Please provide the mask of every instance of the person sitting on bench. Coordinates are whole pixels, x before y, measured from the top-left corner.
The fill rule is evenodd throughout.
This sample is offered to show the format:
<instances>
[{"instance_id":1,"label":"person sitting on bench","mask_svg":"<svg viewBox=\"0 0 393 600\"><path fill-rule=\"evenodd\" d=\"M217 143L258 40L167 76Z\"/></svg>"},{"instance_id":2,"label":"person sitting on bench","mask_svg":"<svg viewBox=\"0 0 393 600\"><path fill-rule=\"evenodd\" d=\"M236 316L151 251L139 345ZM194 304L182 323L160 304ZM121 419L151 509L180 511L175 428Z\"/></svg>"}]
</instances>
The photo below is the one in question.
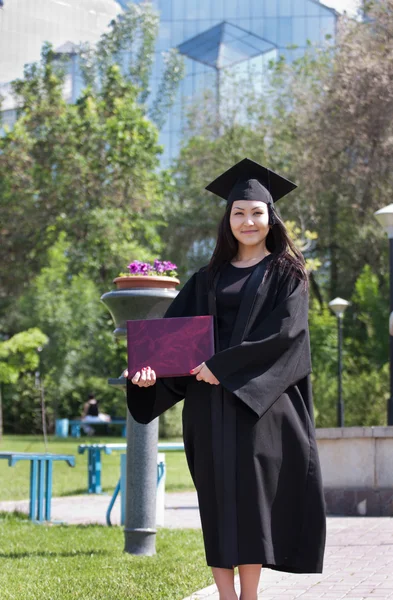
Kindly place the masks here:
<instances>
[{"instance_id":1,"label":"person sitting on bench","mask_svg":"<svg viewBox=\"0 0 393 600\"><path fill-rule=\"evenodd\" d=\"M108 414L100 412L98 402L95 398L94 394L88 394L88 401L84 405L81 419L83 423L86 423L86 425L82 425L83 431L88 435L94 435L94 429L88 424L99 423L107 423L111 421L111 418Z\"/></svg>"}]
</instances>

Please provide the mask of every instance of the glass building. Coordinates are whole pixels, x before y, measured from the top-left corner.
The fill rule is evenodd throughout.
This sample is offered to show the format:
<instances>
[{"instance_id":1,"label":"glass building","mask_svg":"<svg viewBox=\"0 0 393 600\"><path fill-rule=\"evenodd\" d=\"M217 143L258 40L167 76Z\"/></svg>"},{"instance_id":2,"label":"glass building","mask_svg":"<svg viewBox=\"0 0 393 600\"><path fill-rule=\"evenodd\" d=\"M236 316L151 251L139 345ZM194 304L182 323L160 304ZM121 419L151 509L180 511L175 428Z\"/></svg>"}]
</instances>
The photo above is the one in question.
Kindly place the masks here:
<instances>
[{"instance_id":1,"label":"glass building","mask_svg":"<svg viewBox=\"0 0 393 600\"><path fill-rule=\"evenodd\" d=\"M95 42L106 29L110 21L121 11L121 5L115 0L0 0L0 82L5 83L23 75L24 64L39 60L42 45L44 41L49 41L55 47L60 46L66 42Z\"/></svg>"},{"instance_id":2,"label":"glass building","mask_svg":"<svg viewBox=\"0 0 393 600\"><path fill-rule=\"evenodd\" d=\"M151 0L161 16L151 83L151 98L155 97L164 67L165 51L176 46L184 56L186 70L171 111L161 132L160 140L165 149L164 162L174 158L178 152L186 117L187 107L205 90L215 90L219 107L221 81L223 73L240 74L252 71L263 85L265 70L270 60L282 55L289 63L303 54L309 42L323 44L327 35L334 37L337 13L316 0ZM3 121L11 123L15 113L7 82L22 75L24 63L39 60L42 43L48 39L60 53L70 55L70 74L67 93L68 101L74 101L80 90L82 83L77 76L77 58L73 45L83 41L95 42L106 29L109 23L131 0L8 0L0 0L0 74L0 92L5 98L3 105Z\"/></svg>"},{"instance_id":3,"label":"glass building","mask_svg":"<svg viewBox=\"0 0 393 600\"><path fill-rule=\"evenodd\" d=\"M110 22L122 9L117 0L0 0L0 95L3 99L2 106L2 122L11 126L15 119L15 101L11 93L10 81L23 76L24 64L39 61L42 46L45 41L49 42L57 49L64 48L64 52L72 57L72 43L77 44L81 42L96 42L100 36L107 28ZM71 102L75 98L76 90L73 81L68 81L68 86L74 89L65 91ZM75 65L71 65L70 73L71 80Z\"/></svg>"},{"instance_id":4,"label":"glass building","mask_svg":"<svg viewBox=\"0 0 393 600\"><path fill-rule=\"evenodd\" d=\"M152 85L153 96L163 67L164 51L176 46L185 57L186 72L178 92L175 104L169 115L161 134L161 140L165 148L165 158L173 158L177 155L185 121L185 106L204 90L219 90L219 75L223 70L243 72L248 69L260 74L262 84L265 70L269 60L282 56L290 62L304 54L308 41L314 44L324 44L327 36L334 38L338 12L315 0L213 0L155 0L154 4L160 13L160 27Z\"/></svg>"}]
</instances>

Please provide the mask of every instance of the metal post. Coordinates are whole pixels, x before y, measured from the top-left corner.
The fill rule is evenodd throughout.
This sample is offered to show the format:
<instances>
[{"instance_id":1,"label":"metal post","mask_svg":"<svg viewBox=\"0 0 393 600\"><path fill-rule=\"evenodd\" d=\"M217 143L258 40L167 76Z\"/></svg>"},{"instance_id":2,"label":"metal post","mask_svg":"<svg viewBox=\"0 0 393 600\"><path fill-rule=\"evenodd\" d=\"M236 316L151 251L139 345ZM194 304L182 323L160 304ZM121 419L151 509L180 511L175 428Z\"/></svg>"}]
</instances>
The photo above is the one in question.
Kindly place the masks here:
<instances>
[{"instance_id":1,"label":"metal post","mask_svg":"<svg viewBox=\"0 0 393 600\"><path fill-rule=\"evenodd\" d=\"M93 456L91 450L91 448L88 448L88 493L95 493L95 473L93 470Z\"/></svg>"},{"instance_id":2,"label":"metal post","mask_svg":"<svg viewBox=\"0 0 393 600\"><path fill-rule=\"evenodd\" d=\"M37 518L39 522L43 522L44 518L44 499L45 467L45 459L41 457L38 462L38 490L37 501L38 507L37 514Z\"/></svg>"},{"instance_id":3,"label":"metal post","mask_svg":"<svg viewBox=\"0 0 393 600\"><path fill-rule=\"evenodd\" d=\"M337 419L338 427L344 427L344 408L342 394L342 356L343 334L343 326L342 328L343 314L337 316L338 326L338 394L337 415Z\"/></svg>"},{"instance_id":4,"label":"metal post","mask_svg":"<svg viewBox=\"0 0 393 600\"><path fill-rule=\"evenodd\" d=\"M29 517L32 521L36 520L37 516L37 506L36 508L37 500L37 481L38 463L38 459L35 458L30 460L30 498Z\"/></svg>"},{"instance_id":5,"label":"metal post","mask_svg":"<svg viewBox=\"0 0 393 600\"><path fill-rule=\"evenodd\" d=\"M52 483L52 472L53 464L51 459L46 460L46 471L45 494L45 520L50 522L51 518L51 505Z\"/></svg>"},{"instance_id":6,"label":"metal post","mask_svg":"<svg viewBox=\"0 0 393 600\"><path fill-rule=\"evenodd\" d=\"M123 527L125 523L126 505L126 483L127 463L127 459L126 454L121 454L120 461L120 485L121 507L121 524Z\"/></svg>"},{"instance_id":7,"label":"metal post","mask_svg":"<svg viewBox=\"0 0 393 600\"><path fill-rule=\"evenodd\" d=\"M98 494L102 493L101 478L101 472L102 468L101 461L101 449L99 448L94 448L93 451L93 459L95 478L95 488L94 493L98 493Z\"/></svg>"},{"instance_id":8,"label":"metal post","mask_svg":"<svg viewBox=\"0 0 393 600\"><path fill-rule=\"evenodd\" d=\"M147 425L138 424L128 413L127 418L127 461L126 494L125 528L124 527L125 543L124 550L129 553L136 554L151 555L155 554L156 518L157 457L158 431L158 418Z\"/></svg>"},{"instance_id":9,"label":"metal post","mask_svg":"<svg viewBox=\"0 0 393 600\"><path fill-rule=\"evenodd\" d=\"M387 424L391 426L393 423L393 336L390 335L390 396L387 402ZM393 237L389 237L389 253L390 275L390 312L393 312Z\"/></svg>"}]
</instances>

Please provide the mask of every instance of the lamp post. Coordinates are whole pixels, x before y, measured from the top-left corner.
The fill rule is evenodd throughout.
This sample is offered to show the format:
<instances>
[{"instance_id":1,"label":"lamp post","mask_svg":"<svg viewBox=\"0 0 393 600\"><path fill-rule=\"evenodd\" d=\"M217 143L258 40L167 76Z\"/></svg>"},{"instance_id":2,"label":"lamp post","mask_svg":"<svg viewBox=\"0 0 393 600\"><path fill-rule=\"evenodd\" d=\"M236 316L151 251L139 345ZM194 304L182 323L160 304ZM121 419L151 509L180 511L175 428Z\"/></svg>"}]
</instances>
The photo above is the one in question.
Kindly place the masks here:
<instances>
[{"instance_id":1,"label":"lamp post","mask_svg":"<svg viewBox=\"0 0 393 600\"><path fill-rule=\"evenodd\" d=\"M393 203L373 213L375 217L384 229L388 236L389 240L389 253L390 275L390 326L392 319L391 315L393 310ZM387 425L393 425L393 340L392 329L389 325L390 341L390 396L387 405Z\"/></svg>"},{"instance_id":2,"label":"lamp post","mask_svg":"<svg viewBox=\"0 0 393 600\"><path fill-rule=\"evenodd\" d=\"M337 316L338 330L338 390L337 413L337 427L344 427L344 407L342 395L342 337L343 339L342 330L342 322L344 313L350 302L338 297L328 303L330 308Z\"/></svg>"}]
</instances>

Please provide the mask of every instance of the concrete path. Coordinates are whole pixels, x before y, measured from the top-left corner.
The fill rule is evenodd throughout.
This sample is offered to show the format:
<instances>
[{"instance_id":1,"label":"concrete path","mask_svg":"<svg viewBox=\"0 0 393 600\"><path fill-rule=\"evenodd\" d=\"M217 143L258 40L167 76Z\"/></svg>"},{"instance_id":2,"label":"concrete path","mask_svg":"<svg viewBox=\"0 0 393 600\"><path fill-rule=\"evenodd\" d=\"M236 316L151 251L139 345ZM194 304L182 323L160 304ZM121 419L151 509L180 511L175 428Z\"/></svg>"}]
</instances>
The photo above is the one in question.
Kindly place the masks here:
<instances>
[{"instance_id":1,"label":"concrete path","mask_svg":"<svg viewBox=\"0 0 393 600\"><path fill-rule=\"evenodd\" d=\"M383 517L329 517L326 554L323 574L299 575L277 572L267 569L262 569L261 581L258 599L263 600L342 600L379 600L386 599L393 600L393 518ZM75 524L82 523L96 523L105 524L105 514L110 499L110 495L81 495L69 497L57 498L52 499L52 519ZM200 524L196 493L166 494L165 526L172 528L199 528ZM185 600L220 600L215 585L195 593ZM0 511L17 509L28 512L28 501L15 501L11 502L0 502ZM112 523L119 524L119 506L114 507ZM237 590L240 585L237 579Z\"/></svg>"},{"instance_id":2,"label":"concrete path","mask_svg":"<svg viewBox=\"0 0 393 600\"><path fill-rule=\"evenodd\" d=\"M319 600L372 600L393 599L393 518L383 517L329 517L326 553L323 574L298 575L277 572L267 569L262 569L258 598L260 600ZM211 586L192 595L184 600L220 600L215 586ZM239 582L237 578L237 590L239 593Z\"/></svg>"},{"instance_id":3,"label":"concrete path","mask_svg":"<svg viewBox=\"0 0 393 600\"><path fill-rule=\"evenodd\" d=\"M94 523L106 525L106 512L112 496L104 494L81 495L52 498L51 512L52 521L58 521L70 524L83 524ZM201 528L196 492L184 492L182 493L167 493L165 499L165 527L172 528ZM28 514L29 508L29 500L16 501L0 502L0 511L12 511L17 510ZM111 515L111 521L113 525L120 525L120 503L118 497Z\"/></svg>"}]
</instances>

